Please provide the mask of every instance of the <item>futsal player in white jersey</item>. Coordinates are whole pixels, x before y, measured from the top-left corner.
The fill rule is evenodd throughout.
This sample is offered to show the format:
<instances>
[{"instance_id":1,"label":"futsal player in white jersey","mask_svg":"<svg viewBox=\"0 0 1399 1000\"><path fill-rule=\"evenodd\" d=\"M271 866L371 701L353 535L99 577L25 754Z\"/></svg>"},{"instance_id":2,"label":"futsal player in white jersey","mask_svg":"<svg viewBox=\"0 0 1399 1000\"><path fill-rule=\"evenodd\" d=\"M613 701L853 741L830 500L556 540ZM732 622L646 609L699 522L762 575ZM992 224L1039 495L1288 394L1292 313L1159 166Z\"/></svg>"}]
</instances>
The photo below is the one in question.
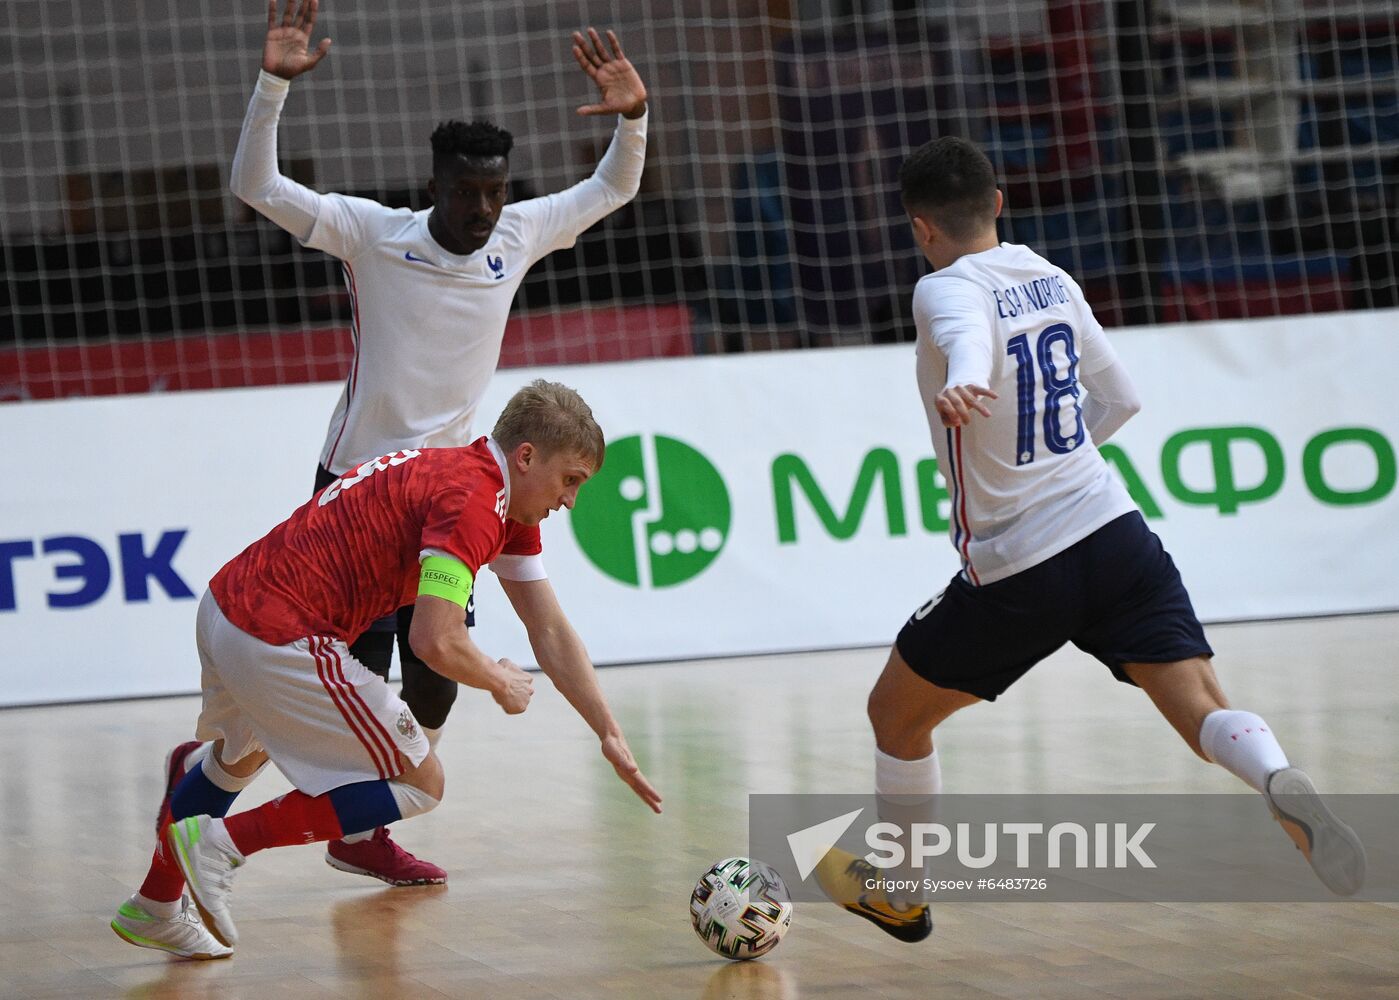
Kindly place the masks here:
<instances>
[{"instance_id":1,"label":"futsal player in white jersey","mask_svg":"<svg viewBox=\"0 0 1399 1000\"><path fill-rule=\"evenodd\" d=\"M1174 564L1097 448L1141 407L1136 390L1072 277L1026 247L998 242L996 224L1002 202L989 161L971 142L944 136L914 151L901 170L902 197L918 244L935 271L921 279L914 293L917 381L952 504L950 533L963 567L940 594L918 609L903 627L867 704L876 742L875 780L882 811L907 817L910 806L929 811L942 783L932 730L952 713L979 701L995 699L1033 666L1069 641L1097 658L1121 681L1141 687L1196 754L1229 770L1261 794L1326 886L1339 895L1353 894L1363 882L1366 858L1358 837L1325 807L1305 773L1292 766L1264 719L1228 706L1211 666L1212 653ZM919 941L932 931L928 906L916 897L893 898L863 889L873 872L864 860L833 850L817 870L821 885L837 902L902 940Z\"/></svg>"},{"instance_id":2,"label":"futsal player in white jersey","mask_svg":"<svg viewBox=\"0 0 1399 1000\"><path fill-rule=\"evenodd\" d=\"M592 176L555 195L506 205L512 135L488 122L443 122L432 135L433 172L427 188L434 204L430 210L391 209L370 200L316 192L281 175L277 165L276 128L292 79L314 68L330 49L330 38L310 49L318 0L290 0L279 18L276 0L270 0L262 67L234 158L230 186L237 196L302 242L340 258L353 312L354 355L344 389L330 420L315 480L316 491L362 463L398 450L469 445L475 412L496 368L511 302L529 267L552 251L572 246L581 233L636 195L644 165L647 127L646 88L613 33L573 33L573 57L598 90L597 102L578 108L579 114L619 116L611 144ZM404 699L434 744L455 698L458 688L422 663L408 643L412 606L376 624L350 647L359 660L386 678L397 633ZM402 885L444 882L446 871L403 850L381 828L352 840L330 842L325 860L336 867Z\"/></svg>"}]
</instances>

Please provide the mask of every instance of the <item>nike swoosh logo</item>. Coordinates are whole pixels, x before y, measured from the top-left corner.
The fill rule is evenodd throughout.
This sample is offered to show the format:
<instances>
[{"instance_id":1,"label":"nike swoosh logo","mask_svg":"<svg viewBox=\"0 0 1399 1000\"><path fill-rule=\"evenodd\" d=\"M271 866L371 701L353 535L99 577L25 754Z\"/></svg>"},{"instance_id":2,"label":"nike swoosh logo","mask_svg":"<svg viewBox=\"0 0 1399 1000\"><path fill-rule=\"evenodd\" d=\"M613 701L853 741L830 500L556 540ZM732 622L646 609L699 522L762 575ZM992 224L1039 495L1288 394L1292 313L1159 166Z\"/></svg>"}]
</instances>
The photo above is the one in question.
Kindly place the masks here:
<instances>
[{"instance_id":1,"label":"nike swoosh logo","mask_svg":"<svg viewBox=\"0 0 1399 1000\"><path fill-rule=\"evenodd\" d=\"M426 263L432 266L436 266L433 262L413 255L411 251L405 251L404 257L406 261Z\"/></svg>"}]
</instances>

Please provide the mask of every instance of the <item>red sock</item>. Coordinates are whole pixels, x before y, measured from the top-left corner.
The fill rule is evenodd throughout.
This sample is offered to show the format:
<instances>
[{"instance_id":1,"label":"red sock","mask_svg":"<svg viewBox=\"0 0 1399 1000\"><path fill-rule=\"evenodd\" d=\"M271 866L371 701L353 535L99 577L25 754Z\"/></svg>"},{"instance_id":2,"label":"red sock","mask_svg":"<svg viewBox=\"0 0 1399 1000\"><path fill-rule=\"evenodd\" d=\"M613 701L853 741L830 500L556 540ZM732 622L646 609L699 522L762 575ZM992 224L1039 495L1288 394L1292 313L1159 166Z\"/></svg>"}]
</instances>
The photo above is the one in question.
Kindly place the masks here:
<instances>
[{"instance_id":1,"label":"red sock","mask_svg":"<svg viewBox=\"0 0 1399 1000\"><path fill-rule=\"evenodd\" d=\"M235 846L246 856L265 848L309 843L341 838L342 829L329 794L312 797L294 790L257 808L224 819L226 828Z\"/></svg>"},{"instance_id":2,"label":"red sock","mask_svg":"<svg viewBox=\"0 0 1399 1000\"><path fill-rule=\"evenodd\" d=\"M139 891L142 896L155 901L174 902L181 898L184 886L184 878L176 862L168 856L168 851L162 842L153 853L151 867Z\"/></svg>"}]
</instances>

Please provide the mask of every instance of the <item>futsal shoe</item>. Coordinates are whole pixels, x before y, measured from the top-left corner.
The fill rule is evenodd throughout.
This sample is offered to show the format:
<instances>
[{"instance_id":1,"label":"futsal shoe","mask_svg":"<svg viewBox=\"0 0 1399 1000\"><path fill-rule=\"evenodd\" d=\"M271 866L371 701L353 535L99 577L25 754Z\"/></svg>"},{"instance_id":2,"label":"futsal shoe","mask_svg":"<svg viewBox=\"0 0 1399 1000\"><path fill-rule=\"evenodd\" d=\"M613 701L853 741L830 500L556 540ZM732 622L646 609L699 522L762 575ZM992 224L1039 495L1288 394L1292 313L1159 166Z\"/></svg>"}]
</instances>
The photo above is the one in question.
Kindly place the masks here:
<instances>
[{"instance_id":1,"label":"futsal shoe","mask_svg":"<svg viewBox=\"0 0 1399 1000\"><path fill-rule=\"evenodd\" d=\"M369 876L398 887L442 884L447 881L447 872L441 867L418 858L394 842L389 836L388 827L378 827L371 838L351 843L341 840L328 842L325 859L330 866L342 871Z\"/></svg>"},{"instance_id":2,"label":"futsal shoe","mask_svg":"<svg viewBox=\"0 0 1399 1000\"><path fill-rule=\"evenodd\" d=\"M832 847L815 869L818 885L828 897L848 911L868 920L893 937L909 943L925 940L934 930L928 904L914 904L904 907L895 904L883 889L866 889L867 882L882 880L883 875L864 859Z\"/></svg>"},{"instance_id":3,"label":"futsal shoe","mask_svg":"<svg viewBox=\"0 0 1399 1000\"><path fill-rule=\"evenodd\" d=\"M185 762L190 752L201 746L202 741L195 740L182 743L169 752L166 758L165 766L166 782L164 795L158 814L156 826L156 839L161 840L165 827L173 820L170 811L170 802L174 792L187 773Z\"/></svg>"},{"instance_id":4,"label":"futsal shoe","mask_svg":"<svg viewBox=\"0 0 1399 1000\"><path fill-rule=\"evenodd\" d=\"M1332 813L1316 791L1308 775L1298 768L1288 767L1274 772L1268 777L1266 797L1272 814L1307 860L1318 877L1331 892L1341 896L1354 895L1363 885L1366 872L1366 856L1363 845L1356 833Z\"/></svg>"},{"instance_id":5,"label":"futsal shoe","mask_svg":"<svg viewBox=\"0 0 1399 1000\"><path fill-rule=\"evenodd\" d=\"M160 950L179 957L197 960L210 960L228 958L234 951L220 943L202 924L196 911L190 908L188 897L181 897L181 911L173 917L163 918L151 915L134 896L119 907L118 914L111 922L112 929L124 940L139 947Z\"/></svg>"},{"instance_id":6,"label":"futsal shoe","mask_svg":"<svg viewBox=\"0 0 1399 1000\"><path fill-rule=\"evenodd\" d=\"M229 911L232 875L246 861L231 840L221 819L200 815L179 820L170 824L166 831L167 843L186 880L196 906L208 929L218 941L230 947L236 946L238 936Z\"/></svg>"}]
</instances>

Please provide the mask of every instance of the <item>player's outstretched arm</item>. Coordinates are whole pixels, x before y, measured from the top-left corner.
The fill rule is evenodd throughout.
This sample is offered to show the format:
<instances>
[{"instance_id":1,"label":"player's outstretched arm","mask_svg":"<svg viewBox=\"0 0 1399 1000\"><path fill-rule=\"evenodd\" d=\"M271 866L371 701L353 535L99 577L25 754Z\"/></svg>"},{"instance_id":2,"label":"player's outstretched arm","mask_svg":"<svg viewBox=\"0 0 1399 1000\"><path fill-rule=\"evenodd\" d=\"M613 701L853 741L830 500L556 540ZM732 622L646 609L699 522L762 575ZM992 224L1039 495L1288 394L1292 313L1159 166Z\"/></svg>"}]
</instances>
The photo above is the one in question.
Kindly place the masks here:
<instances>
[{"instance_id":1,"label":"player's outstretched arm","mask_svg":"<svg viewBox=\"0 0 1399 1000\"><path fill-rule=\"evenodd\" d=\"M409 636L410 647L434 671L461 684L488 691L507 714L524 713L532 696L532 677L509 659L493 660L476 646L463 622L463 607L446 599L430 595L420 595L414 603L414 614Z\"/></svg>"},{"instance_id":2,"label":"player's outstretched arm","mask_svg":"<svg viewBox=\"0 0 1399 1000\"><path fill-rule=\"evenodd\" d=\"M269 0L267 33L264 48L261 73L240 134L229 179L231 193L304 243L310 238L321 210L322 196L282 175L278 166L276 129L290 80L316 66L330 49L330 39L323 39L313 52L308 47L318 8L318 0L302 0L298 10L296 0L288 0L285 12L278 17L278 0Z\"/></svg>"},{"instance_id":3,"label":"player's outstretched arm","mask_svg":"<svg viewBox=\"0 0 1399 1000\"><path fill-rule=\"evenodd\" d=\"M543 671L600 739L600 750L619 776L649 808L660 813L662 797L640 770L598 684L595 669L581 640L565 616L547 579L528 581L513 581L501 578L502 587L527 631L532 648Z\"/></svg>"},{"instance_id":4,"label":"player's outstretched arm","mask_svg":"<svg viewBox=\"0 0 1399 1000\"><path fill-rule=\"evenodd\" d=\"M309 47L319 6L318 0L298 0L288 0L284 13L278 17L278 0L268 0L268 28L264 46L262 69L285 80L290 80L313 69L325 57L333 43L329 37L322 39L313 51Z\"/></svg>"},{"instance_id":5,"label":"player's outstretched arm","mask_svg":"<svg viewBox=\"0 0 1399 1000\"><path fill-rule=\"evenodd\" d=\"M534 221L529 230L530 260L537 260L551 251L572 246L581 233L637 196L646 159L647 91L636 70L624 54L615 33L607 31L610 52L595 29L588 28L587 36L574 32L571 49L577 64L598 88L598 102L577 108L580 115L618 114L622 116L605 153L592 175L557 194L520 203L515 208Z\"/></svg>"},{"instance_id":6,"label":"player's outstretched arm","mask_svg":"<svg viewBox=\"0 0 1399 1000\"><path fill-rule=\"evenodd\" d=\"M647 91L637 71L626 57L614 32L609 30L605 33L611 50L605 49L597 30L589 26L586 39L582 33L574 32L572 50L575 60L597 87L600 96L596 103L582 106L577 109L579 115L622 114L625 118L634 119L641 117L646 111Z\"/></svg>"}]
</instances>

